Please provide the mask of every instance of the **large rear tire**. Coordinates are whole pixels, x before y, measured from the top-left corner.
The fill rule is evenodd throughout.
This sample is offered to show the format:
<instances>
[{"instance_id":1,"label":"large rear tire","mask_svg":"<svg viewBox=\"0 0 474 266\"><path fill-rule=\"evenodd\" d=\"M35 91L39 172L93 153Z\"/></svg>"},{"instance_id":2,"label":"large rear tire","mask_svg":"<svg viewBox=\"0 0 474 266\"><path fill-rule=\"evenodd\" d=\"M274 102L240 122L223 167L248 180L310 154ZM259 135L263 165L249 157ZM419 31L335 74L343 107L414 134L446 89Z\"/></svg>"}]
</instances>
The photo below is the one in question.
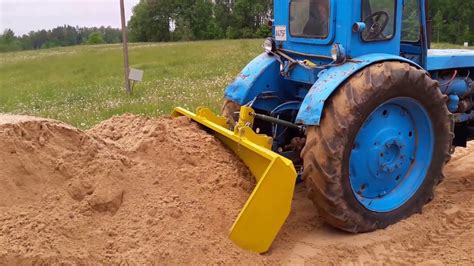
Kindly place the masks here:
<instances>
[{"instance_id":1,"label":"large rear tire","mask_svg":"<svg viewBox=\"0 0 474 266\"><path fill-rule=\"evenodd\" d=\"M446 105L447 97L440 92L438 82L434 81L422 70L417 69L405 63L395 62L386 62L370 66L355 75L339 88L325 103L325 109L319 126L315 126L307 128L307 141L302 153L304 164L303 177L306 183L310 198L316 206L323 220L333 226L349 232L368 232L383 228L422 211L423 206L433 198L434 187L441 181L443 165L450 159L450 149L453 138L450 115Z\"/></svg>"}]
</instances>

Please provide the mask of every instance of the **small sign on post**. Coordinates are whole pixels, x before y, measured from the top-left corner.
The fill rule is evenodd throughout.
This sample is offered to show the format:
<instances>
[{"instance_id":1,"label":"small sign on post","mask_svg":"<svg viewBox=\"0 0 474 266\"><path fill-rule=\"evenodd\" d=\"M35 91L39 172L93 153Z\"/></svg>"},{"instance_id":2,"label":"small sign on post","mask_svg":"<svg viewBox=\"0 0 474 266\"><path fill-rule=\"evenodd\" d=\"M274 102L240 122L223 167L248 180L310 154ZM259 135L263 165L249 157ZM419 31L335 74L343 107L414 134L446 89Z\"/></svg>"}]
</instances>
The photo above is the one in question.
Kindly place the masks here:
<instances>
[{"instance_id":1,"label":"small sign on post","mask_svg":"<svg viewBox=\"0 0 474 266\"><path fill-rule=\"evenodd\" d=\"M464 42L464 47L468 48L469 47L469 43L468 42Z\"/></svg>"},{"instance_id":2,"label":"small sign on post","mask_svg":"<svg viewBox=\"0 0 474 266\"><path fill-rule=\"evenodd\" d=\"M133 81L141 82L143 78L144 71L142 70L141 70L130 68L129 71L129 79Z\"/></svg>"},{"instance_id":3,"label":"small sign on post","mask_svg":"<svg viewBox=\"0 0 474 266\"><path fill-rule=\"evenodd\" d=\"M131 91L133 91L133 88L136 82L141 82L143 78L144 72L143 70L135 69L133 68L129 68L129 74L128 79L132 81L132 86Z\"/></svg>"}]
</instances>

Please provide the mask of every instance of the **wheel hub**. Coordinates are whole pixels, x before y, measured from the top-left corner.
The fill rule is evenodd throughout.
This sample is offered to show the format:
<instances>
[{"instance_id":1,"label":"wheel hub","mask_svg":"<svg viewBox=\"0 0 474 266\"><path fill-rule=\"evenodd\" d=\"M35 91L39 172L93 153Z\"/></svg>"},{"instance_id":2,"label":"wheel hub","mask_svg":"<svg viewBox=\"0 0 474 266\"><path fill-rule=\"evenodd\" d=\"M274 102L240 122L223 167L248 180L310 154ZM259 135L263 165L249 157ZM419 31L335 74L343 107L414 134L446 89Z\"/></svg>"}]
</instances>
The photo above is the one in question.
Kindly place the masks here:
<instances>
[{"instance_id":1,"label":"wheel hub","mask_svg":"<svg viewBox=\"0 0 474 266\"><path fill-rule=\"evenodd\" d=\"M399 161L401 161L400 153L402 149L402 147L397 139L394 141L385 143L383 151L380 153L379 166L383 168L383 171L388 172L392 172L396 168L394 167L399 165Z\"/></svg>"},{"instance_id":2,"label":"wheel hub","mask_svg":"<svg viewBox=\"0 0 474 266\"><path fill-rule=\"evenodd\" d=\"M428 168L430 160L424 160L419 162L421 168L413 172L413 166L417 163L415 159L421 155L425 157L432 149L431 123L423 108L411 100L403 98L385 103L375 110L367 119L359 131L354 144L350 162L350 181L357 198L365 207L381 209L394 208L394 202L404 202L415 193L424 178L420 173ZM426 140L417 142L417 136L423 136ZM410 188L408 184L414 184L418 187Z\"/></svg>"}]
</instances>

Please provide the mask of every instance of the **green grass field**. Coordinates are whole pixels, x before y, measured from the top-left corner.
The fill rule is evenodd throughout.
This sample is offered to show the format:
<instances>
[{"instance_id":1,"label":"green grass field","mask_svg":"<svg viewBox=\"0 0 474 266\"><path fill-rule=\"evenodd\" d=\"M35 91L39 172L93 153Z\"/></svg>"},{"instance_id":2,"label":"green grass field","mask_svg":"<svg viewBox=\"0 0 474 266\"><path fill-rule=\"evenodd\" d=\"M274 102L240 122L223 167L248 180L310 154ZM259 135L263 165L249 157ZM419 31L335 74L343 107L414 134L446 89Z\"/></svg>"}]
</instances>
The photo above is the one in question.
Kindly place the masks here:
<instances>
[{"instance_id":1,"label":"green grass field","mask_svg":"<svg viewBox=\"0 0 474 266\"><path fill-rule=\"evenodd\" d=\"M33 115L58 119L81 128L87 128L116 114L122 114L127 112L155 116L169 114L176 105L191 109L201 106L208 106L217 111L222 101L223 90L249 61L262 51L261 44L263 40L226 40L183 43L135 44L130 47L130 56L131 66L145 71L144 81L135 86L133 95L129 96L123 91L123 64L121 45L85 46L0 54L0 113L13 113ZM459 46L440 44L439 48L459 48Z\"/></svg>"},{"instance_id":2,"label":"green grass field","mask_svg":"<svg viewBox=\"0 0 474 266\"><path fill-rule=\"evenodd\" d=\"M122 49L120 45L86 46L0 54L0 112L27 114L58 119L81 128L89 127L116 114L122 114L127 112L155 116L169 114L176 105L192 109L201 106L209 106L217 111L222 101L223 90L249 61L261 52L261 40L245 40L243 41L212 41L181 43L147 44L135 44L130 47L130 55L131 67L145 70L144 81L135 86L133 95L129 96L123 90L123 68Z\"/></svg>"}]
</instances>

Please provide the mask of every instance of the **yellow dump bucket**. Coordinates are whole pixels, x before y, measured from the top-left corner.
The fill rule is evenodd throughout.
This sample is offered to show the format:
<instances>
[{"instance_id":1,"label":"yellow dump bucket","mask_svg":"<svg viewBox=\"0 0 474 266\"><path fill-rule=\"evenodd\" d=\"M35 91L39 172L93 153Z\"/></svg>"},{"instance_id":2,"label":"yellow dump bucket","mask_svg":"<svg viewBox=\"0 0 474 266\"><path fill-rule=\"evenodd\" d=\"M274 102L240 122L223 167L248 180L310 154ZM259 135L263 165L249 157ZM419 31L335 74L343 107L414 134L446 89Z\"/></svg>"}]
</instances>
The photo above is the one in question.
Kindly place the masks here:
<instances>
[{"instance_id":1,"label":"yellow dump bucket","mask_svg":"<svg viewBox=\"0 0 474 266\"><path fill-rule=\"evenodd\" d=\"M257 185L230 230L230 239L239 246L244 249L260 253L267 252L273 241L283 225L290 212L297 175L293 163L289 160L271 151L272 139L265 135L256 134L251 127L253 123L252 109L244 106L241 110L240 118L234 131L229 130L226 118L218 116L206 108L199 108L195 114L181 108L176 108L172 116L185 116L212 130L216 136L237 154L248 167L257 180Z\"/></svg>"}]
</instances>

